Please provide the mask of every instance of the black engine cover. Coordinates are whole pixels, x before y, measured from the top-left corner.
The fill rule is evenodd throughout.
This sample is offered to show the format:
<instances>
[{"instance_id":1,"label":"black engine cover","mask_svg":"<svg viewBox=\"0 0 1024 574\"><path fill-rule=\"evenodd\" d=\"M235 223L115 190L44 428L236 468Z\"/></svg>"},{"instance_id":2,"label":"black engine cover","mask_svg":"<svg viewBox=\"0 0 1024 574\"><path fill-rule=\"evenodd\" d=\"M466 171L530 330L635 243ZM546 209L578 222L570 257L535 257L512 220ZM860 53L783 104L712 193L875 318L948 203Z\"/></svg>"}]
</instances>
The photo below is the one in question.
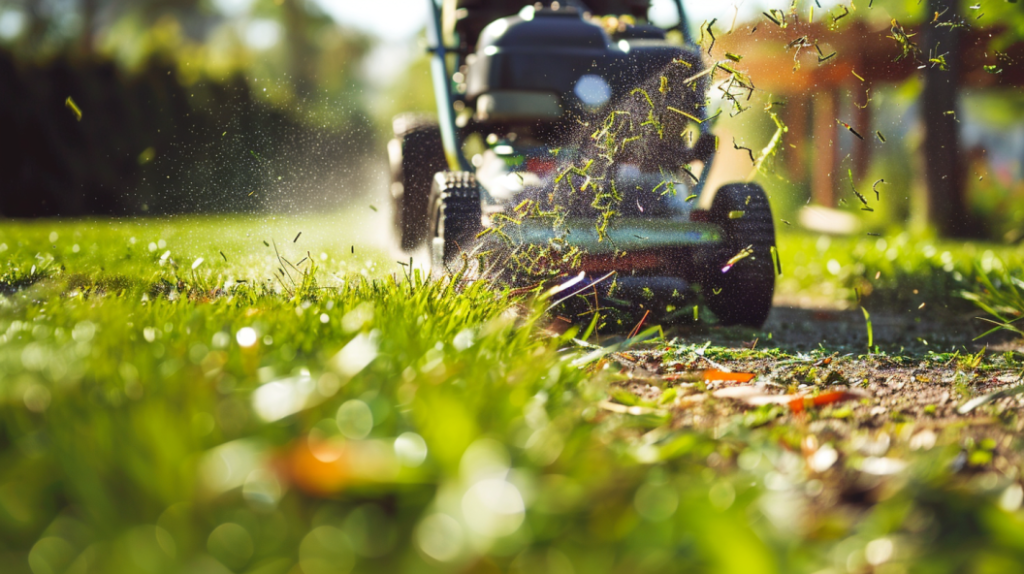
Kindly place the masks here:
<instances>
[{"instance_id":1,"label":"black engine cover","mask_svg":"<svg viewBox=\"0 0 1024 574\"><path fill-rule=\"evenodd\" d=\"M623 97L677 60L689 61L699 72L700 58L684 48L656 39L642 39L614 42L601 27L585 20L574 10L539 10L531 19L515 16L499 19L486 27L480 37L475 56L467 72L467 98L471 104L481 95L494 91L528 91L554 93L560 96L564 107L576 111L584 112L584 106L574 92L577 81L584 75L595 75L604 79L610 87L612 101Z\"/></svg>"}]
</instances>

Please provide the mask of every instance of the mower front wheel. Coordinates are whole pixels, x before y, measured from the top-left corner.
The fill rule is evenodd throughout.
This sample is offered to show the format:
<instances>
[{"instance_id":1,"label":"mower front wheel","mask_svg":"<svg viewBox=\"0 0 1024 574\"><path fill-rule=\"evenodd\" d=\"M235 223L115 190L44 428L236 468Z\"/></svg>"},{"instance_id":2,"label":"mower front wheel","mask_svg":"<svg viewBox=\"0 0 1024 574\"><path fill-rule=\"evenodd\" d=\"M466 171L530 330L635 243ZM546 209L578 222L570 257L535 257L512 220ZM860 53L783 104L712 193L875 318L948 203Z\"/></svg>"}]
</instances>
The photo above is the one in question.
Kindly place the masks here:
<instances>
[{"instance_id":1,"label":"mower front wheel","mask_svg":"<svg viewBox=\"0 0 1024 574\"><path fill-rule=\"evenodd\" d=\"M439 172L434 177L429 201L430 208L429 217L433 267L437 270L441 270L456 260L462 252L468 253L472 250L476 237L482 229L482 217L480 189L473 174L468 172Z\"/></svg>"},{"instance_id":2,"label":"mower front wheel","mask_svg":"<svg viewBox=\"0 0 1024 574\"><path fill-rule=\"evenodd\" d=\"M395 118L393 123L394 137L388 144L388 150L391 173L390 189L393 200L394 226L402 249L408 251L416 250L427 239L429 228L426 216L429 206L431 179L434 174L447 168L447 162L442 144L440 129L436 121L414 114L404 114Z\"/></svg>"},{"instance_id":3,"label":"mower front wheel","mask_svg":"<svg viewBox=\"0 0 1024 574\"><path fill-rule=\"evenodd\" d=\"M705 258L703 287L707 304L723 324L748 326L758 328L765 322L771 309L775 283L775 265L772 252L776 245L772 213L768 198L762 187L756 184L738 183L722 186L714 195L709 215L709 221L716 224L723 230L723 242Z\"/></svg>"}]
</instances>

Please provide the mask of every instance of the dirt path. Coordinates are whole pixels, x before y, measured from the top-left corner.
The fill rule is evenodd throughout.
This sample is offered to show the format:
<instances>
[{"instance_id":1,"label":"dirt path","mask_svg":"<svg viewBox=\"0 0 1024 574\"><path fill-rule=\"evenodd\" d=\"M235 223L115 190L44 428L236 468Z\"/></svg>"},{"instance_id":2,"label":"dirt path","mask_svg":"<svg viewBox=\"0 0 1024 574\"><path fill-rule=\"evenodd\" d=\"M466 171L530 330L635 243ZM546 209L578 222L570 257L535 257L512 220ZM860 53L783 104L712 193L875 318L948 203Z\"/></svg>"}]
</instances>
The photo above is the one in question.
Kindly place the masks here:
<instances>
[{"instance_id":1,"label":"dirt path","mask_svg":"<svg viewBox=\"0 0 1024 574\"><path fill-rule=\"evenodd\" d=\"M956 314L941 309L935 310L912 312L874 311L870 313L873 343L887 350L916 353L937 352L953 349L980 349L986 345L1001 348L1013 348L1012 337L1006 334L994 334L979 340L974 340L992 326L977 318L983 313L975 312ZM771 343L782 348L797 350L810 350L822 345L827 348L854 348L867 349L868 337L867 321L861 310L810 309L777 305L772 311L762 330L772 335L771 342L761 340L761 344Z\"/></svg>"},{"instance_id":2,"label":"dirt path","mask_svg":"<svg viewBox=\"0 0 1024 574\"><path fill-rule=\"evenodd\" d=\"M872 505L892 481L923 456L941 457L952 481L983 475L1013 481L1021 462L1019 437L1024 428L1024 393L1024 356L1020 341L1002 334L974 341L986 326L971 315L932 313L925 315L879 312L872 315L873 338L881 351L868 354L866 324L863 312L776 307L762 330L701 328L679 330L669 344L645 350L612 353L607 360L619 368L621 380L611 386L608 399L599 406L610 416L647 417L656 428L648 433L699 430L720 438L742 427L767 440L804 461L797 483L816 485L805 498L809 506L821 510L834 507Z\"/></svg>"}]
</instances>

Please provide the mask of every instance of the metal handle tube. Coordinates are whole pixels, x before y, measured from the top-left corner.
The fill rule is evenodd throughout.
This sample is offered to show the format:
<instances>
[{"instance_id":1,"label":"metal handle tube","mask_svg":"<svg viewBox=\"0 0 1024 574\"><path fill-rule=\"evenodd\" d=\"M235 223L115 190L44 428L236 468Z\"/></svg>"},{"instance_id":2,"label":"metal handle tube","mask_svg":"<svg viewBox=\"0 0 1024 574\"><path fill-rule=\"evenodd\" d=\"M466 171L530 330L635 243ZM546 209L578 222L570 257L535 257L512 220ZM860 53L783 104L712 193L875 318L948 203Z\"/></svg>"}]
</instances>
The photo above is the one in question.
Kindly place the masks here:
<instances>
[{"instance_id":1,"label":"metal handle tube","mask_svg":"<svg viewBox=\"0 0 1024 574\"><path fill-rule=\"evenodd\" d=\"M688 24L688 20L684 9L682 0L675 0L675 2L679 16L679 22L677 26L683 36L684 42L686 45L690 46L694 44L693 38Z\"/></svg>"},{"instance_id":2,"label":"metal handle tube","mask_svg":"<svg viewBox=\"0 0 1024 574\"><path fill-rule=\"evenodd\" d=\"M440 8L434 0L427 0L430 6L431 15L427 26L429 49L432 54L431 63L432 75L435 97L437 104L439 125L444 149L449 166L452 170L474 172L473 167L466 159L459 145L453 110L453 102L450 78L447 67L447 57L448 51L443 40Z\"/></svg>"}]
</instances>

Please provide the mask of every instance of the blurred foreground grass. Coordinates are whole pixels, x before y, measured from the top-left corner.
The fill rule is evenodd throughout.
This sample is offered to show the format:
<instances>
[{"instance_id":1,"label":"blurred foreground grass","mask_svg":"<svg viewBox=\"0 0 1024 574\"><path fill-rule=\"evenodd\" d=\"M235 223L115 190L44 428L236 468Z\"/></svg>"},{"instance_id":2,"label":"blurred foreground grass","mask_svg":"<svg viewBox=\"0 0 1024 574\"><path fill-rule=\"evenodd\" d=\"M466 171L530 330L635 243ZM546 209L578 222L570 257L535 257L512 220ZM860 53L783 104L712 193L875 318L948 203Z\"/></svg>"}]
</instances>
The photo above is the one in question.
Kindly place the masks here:
<instances>
[{"instance_id":1,"label":"blurred foreground grass","mask_svg":"<svg viewBox=\"0 0 1024 574\"><path fill-rule=\"evenodd\" d=\"M674 427L658 417L611 415L596 408L614 377L611 369L588 370L570 336L547 333L538 314L480 282L455 289L449 281L426 282L389 260L382 241L355 243L379 232L380 225L323 216L266 222L240 218L99 222L4 223L0 229L0 570L6 573L235 572L304 574L363 572L1007 572L1024 564L1022 490L1001 480L954 481L948 468L959 452L956 444L916 454L909 471L848 509L809 520L804 495L821 487L787 436L814 430L768 426L756 416L734 417L710 432ZM908 237L843 240L783 235L781 296L852 303L854 289L892 305L962 303L950 293L970 280L972 265L1017 251L911 242ZM318 283L301 280L313 261Z\"/></svg>"}]
</instances>

